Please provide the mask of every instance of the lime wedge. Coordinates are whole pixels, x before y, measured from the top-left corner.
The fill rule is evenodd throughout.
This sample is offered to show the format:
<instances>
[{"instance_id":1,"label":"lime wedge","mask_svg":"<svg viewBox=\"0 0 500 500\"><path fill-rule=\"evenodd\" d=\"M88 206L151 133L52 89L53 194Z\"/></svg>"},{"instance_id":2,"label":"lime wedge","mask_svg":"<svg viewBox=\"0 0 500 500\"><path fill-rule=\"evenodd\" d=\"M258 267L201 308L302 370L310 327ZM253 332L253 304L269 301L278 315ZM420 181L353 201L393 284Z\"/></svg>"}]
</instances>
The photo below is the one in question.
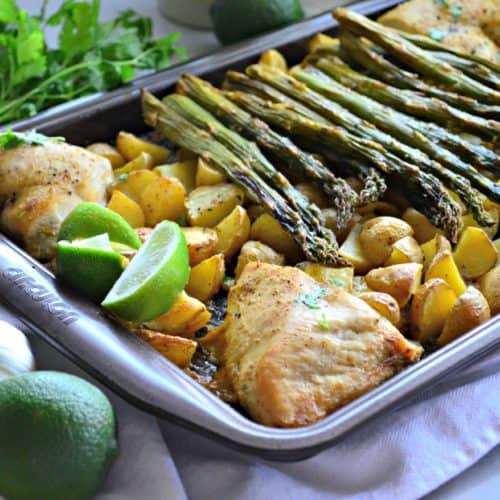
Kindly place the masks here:
<instances>
[{"instance_id":1,"label":"lime wedge","mask_svg":"<svg viewBox=\"0 0 500 500\"><path fill-rule=\"evenodd\" d=\"M187 245L185 237L178 224L168 221L164 221L157 225L149 237L139 250L125 271L116 282L105 298L101 305L118 316L129 321L142 322L156 318L170 309L187 283L190 271Z\"/></svg>"},{"instance_id":2,"label":"lime wedge","mask_svg":"<svg viewBox=\"0 0 500 500\"><path fill-rule=\"evenodd\" d=\"M111 241L115 243L120 243L129 247L136 249L141 246L141 242L134 230L126 220L118 214L96 203L86 202L82 202L69 214L63 222L59 231L58 240L64 240L71 241L83 239L107 233Z\"/></svg>"},{"instance_id":3,"label":"lime wedge","mask_svg":"<svg viewBox=\"0 0 500 500\"><path fill-rule=\"evenodd\" d=\"M57 274L61 280L72 288L77 290L96 302L101 302L128 264L128 260L112 249L108 234L103 234L90 238L71 242L64 240L58 242L56 249L56 262Z\"/></svg>"}]
</instances>

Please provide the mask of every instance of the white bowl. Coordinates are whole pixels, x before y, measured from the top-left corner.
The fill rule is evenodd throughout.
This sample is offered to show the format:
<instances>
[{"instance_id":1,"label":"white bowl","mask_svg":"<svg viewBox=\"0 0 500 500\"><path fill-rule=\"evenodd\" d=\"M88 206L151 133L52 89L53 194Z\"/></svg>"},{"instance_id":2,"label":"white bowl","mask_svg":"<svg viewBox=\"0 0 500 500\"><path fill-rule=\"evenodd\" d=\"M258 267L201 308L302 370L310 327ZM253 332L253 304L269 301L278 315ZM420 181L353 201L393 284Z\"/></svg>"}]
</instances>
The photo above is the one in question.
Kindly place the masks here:
<instances>
[{"instance_id":1,"label":"white bowl","mask_svg":"<svg viewBox=\"0 0 500 500\"><path fill-rule=\"evenodd\" d=\"M160 9L163 14L172 20L194 27L208 29L212 27L212 24L209 12L211 6L214 0L158 0L158 4Z\"/></svg>"}]
</instances>

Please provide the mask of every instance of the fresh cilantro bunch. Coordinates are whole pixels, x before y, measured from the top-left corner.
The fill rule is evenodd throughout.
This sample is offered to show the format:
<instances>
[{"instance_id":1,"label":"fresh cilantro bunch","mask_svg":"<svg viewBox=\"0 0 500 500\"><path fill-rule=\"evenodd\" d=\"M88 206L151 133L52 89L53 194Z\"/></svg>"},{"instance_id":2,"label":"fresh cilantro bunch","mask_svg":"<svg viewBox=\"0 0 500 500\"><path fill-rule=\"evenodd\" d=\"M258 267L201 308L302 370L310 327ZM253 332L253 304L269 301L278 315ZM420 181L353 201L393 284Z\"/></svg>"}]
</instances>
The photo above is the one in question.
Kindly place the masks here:
<instances>
[{"instance_id":1,"label":"fresh cilantro bunch","mask_svg":"<svg viewBox=\"0 0 500 500\"><path fill-rule=\"evenodd\" d=\"M4 132L0 134L0 149L13 149L22 145L42 145L48 142L63 142L66 140L62 137L49 137L39 133L35 130L31 130L25 133L21 132L16 132L9 128Z\"/></svg>"},{"instance_id":2,"label":"fresh cilantro bunch","mask_svg":"<svg viewBox=\"0 0 500 500\"><path fill-rule=\"evenodd\" d=\"M85 1L65 0L59 10L50 16L46 15L46 0L43 3L40 15L32 16L17 6L15 0L0 0L0 124L31 116L46 108L78 98L85 95L118 87L132 80L139 72L160 70L170 65L174 57L185 59L185 50L175 44L180 36L177 32L157 40L152 40L152 22L150 18L142 17L132 10L125 11L112 21L104 23L99 21L100 0ZM59 28L58 46L52 50L47 47L45 33L47 27Z\"/></svg>"}]
</instances>

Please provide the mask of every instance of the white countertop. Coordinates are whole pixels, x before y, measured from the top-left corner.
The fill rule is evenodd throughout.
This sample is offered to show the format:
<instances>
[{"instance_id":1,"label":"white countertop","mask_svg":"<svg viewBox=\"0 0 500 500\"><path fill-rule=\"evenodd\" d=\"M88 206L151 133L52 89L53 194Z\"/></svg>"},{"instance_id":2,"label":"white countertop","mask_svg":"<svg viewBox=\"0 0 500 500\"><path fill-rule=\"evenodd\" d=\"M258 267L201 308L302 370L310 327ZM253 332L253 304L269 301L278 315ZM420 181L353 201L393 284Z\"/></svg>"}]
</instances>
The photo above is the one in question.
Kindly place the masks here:
<instances>
[{"instance_id":1,"label":"white countertop","mask_svg":"<svg viewBox=\"0 0 500 500\"><path fill-rule=\"evenodd\" d=\"M439 489L425 498L429 500L474 500L478 499L487 500L499 498L500 484L500 448L499 446L474 466ZM176 24L161 16L156 4L156 0L143 0L139 2L132 0L103 0L102 5L102 15L104 19L109 19L117 12L130 8L137 10L143 15L148 16L154 19L155 33L158 36L167 34L173 31L179 31L181 35L180 44L185 46L191 58L212 52L219 48L219 44L211 32L204 30L198 30ZM308 15L314 15L333 8L334 2L330 0L301 0ZM32 12L36 12L41 4L41 0L18 0L18 4ZM49 13L60 4L62 0L49 0Z\"/></svg>"}]
</instances>

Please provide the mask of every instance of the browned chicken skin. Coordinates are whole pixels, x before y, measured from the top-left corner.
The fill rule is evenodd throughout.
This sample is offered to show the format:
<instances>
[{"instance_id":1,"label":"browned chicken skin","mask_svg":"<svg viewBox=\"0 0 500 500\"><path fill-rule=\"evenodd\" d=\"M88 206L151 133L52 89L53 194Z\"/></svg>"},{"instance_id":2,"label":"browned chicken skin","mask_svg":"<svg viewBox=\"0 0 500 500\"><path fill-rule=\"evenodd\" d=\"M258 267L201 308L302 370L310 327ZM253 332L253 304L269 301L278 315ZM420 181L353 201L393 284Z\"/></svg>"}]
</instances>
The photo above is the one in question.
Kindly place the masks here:
<instances>
[{"instance_id":1,"label":"browned chicken skin","mask_svg":"<svg viewBox=\"0 0 500 500\"><path fill-rule=\"evenodd\" d=\"M257 422L276 427L294 427L312 424L381 383L421 356L423 348L405 338L393 325L364 302L339 288L325 287L297 268L277 266L255 262L247 265L236 285L231 289L225 323L221 327L226 338L225 362L228 373L240 402Z\"/></svg>"}]
</instances>

